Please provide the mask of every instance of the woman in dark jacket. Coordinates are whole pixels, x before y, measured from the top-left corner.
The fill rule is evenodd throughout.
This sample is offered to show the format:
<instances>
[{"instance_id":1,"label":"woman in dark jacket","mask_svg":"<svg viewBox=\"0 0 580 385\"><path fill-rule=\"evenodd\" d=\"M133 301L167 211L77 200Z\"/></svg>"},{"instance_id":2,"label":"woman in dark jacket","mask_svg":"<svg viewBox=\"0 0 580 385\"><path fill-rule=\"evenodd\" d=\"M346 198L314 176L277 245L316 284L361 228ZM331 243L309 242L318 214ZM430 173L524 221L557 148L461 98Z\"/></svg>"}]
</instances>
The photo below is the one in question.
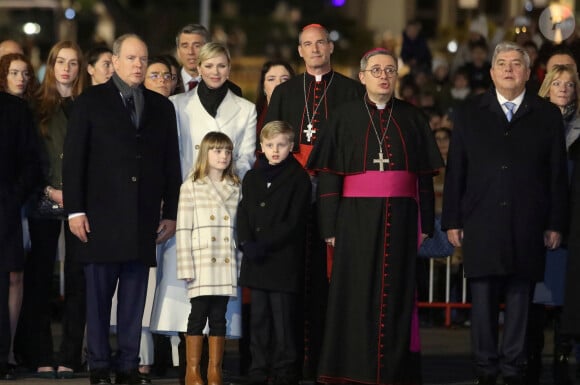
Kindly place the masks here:
<instances>
[{"instance_id":1,"label":"woman in dark jacket","mask_svg":"<svg viewBox=\"0 0 580 385\"><path fill-rule=\"evenodd\" d=\"M55 378L52 335L51 334L51 308L50 308L52 280L59 239L63 226L64 212L59 217L47 216L37 210L38 203L34 202L29 213L29 226L32 245L30 255L25 265L24 297L17 344L21 350L22 357L28 366L36 367L37 375L43 378ZM81 50L74 42L62 41L53 46L48 56L45 77L38 93L35 108L38 124L44 175L42 194L53 202L53 207L63 207L62 188L62 156L68 118L73 99L81 93L83 87L81 72L83 65L83 58ZM64 363L59 369L59 376L68 378L72 376L72 363ZM65 239L71 236L68 225L64 225ZM73 277L65 272L65 276L68 286ZM81 352L79 347L76 360L80 360ZM79 339L82 347L82 333ZM85 332L82 327L79 332Z\"/></svg>"}]
</instances>

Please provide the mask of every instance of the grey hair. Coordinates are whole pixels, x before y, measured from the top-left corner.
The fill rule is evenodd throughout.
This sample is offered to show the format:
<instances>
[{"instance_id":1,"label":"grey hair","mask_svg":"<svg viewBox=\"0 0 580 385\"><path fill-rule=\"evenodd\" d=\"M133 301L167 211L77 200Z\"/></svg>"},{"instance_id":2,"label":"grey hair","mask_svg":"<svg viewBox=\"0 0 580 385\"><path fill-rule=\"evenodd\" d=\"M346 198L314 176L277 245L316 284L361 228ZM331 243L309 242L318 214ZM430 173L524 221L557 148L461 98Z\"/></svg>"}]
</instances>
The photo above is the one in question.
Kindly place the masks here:
<instances>
[{"instance_id":1,"label":"grey hair","mask_svg":"<svg viewBox=\"0 0 580 385\"><path fill-rule=\"evenodd\" d=\"M197 34L203 37L205 43L209 42L210 40L209 32L206 27L200 24L187 24L179 30L176 36L176 46L179 47L180 38L181 34Z\"/></svg>"},{"instance_id":2,"label":"grey hair","mask_svg":"<svg viewBox=\"0 0 580 385\"><path fill-rule=\"evenodd\" d=\"M392 57L395 63L395 66L397 66L398 59L397 58L394 54L394 53L386 49L382 48L376 48L369 51L364 54L360 61L360 71L362 71L366 70L367 65L370 58L377 55L384 55Z\"/></svg>"},{"instance_id":3,"label":"grey hair","mask_svg":"<svg viewBox=\"0 0 580 385\"><path fill-rule=\"evenodd\" d=\"M512 51L517 51L523 58L527 69L531 68L530 67L530 59L529 55L525 49L519 45L513 42L503 41L505 42L498 43L495 48L492 59L492 68L495 64L498 54L505 52Z\"/></svg>"},{"instance_id":4,"label":"grey hair","mask_svg":"<svg viewBox=\"0 0 580 385\"><path fill-rule=\"evenodd\" d=\"M118 56L116 57L120 56L121 47L125 41L126 40L130 38L134 38L138 40L144 44L146 47L146 44L142 38L138 35L133 33L129 33L119 36L114 42L112 48L113 55Z\"/></svg>"}]
</instances>

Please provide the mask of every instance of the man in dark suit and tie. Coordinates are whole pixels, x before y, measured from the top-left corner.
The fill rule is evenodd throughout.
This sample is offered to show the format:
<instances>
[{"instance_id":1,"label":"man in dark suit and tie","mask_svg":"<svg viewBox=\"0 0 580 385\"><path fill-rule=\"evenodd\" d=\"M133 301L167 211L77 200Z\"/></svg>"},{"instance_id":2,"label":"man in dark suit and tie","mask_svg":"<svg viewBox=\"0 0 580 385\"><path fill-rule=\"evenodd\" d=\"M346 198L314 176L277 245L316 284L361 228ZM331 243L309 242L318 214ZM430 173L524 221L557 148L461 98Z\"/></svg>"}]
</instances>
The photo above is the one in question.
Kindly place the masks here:
<instances>
[{"instance_id":1,"label":"man in dark suit and tie","mask_svg":"<svg viewBox=\"0 0 580 385\"><path fill-rule=\"evenodd\" d=\"M111 369L116 371L116 384L148 384L150 379L138 373L141 324L144 308L149 269L156 264L155 245L174 235L178 196L181 179L175 113L172 104L164 97L141 86L144 79L148 54L146 45L138 36L130 34L119 37L113 45L113 64L116 72L107 83L87 89L76 101L70 117L64 152L63 176L64 196L69 213L69 227L79 240L79 258L85 265L87 292L87 342L91 384L108 384ZM118 351L115 364L111 362L109 335L111 301L118 282L117 326Z\"/></svg>"},{"instance_id":2,"label":"man in dark suit and tie","mask_svg":"<svg viewBox=\"0 0 580 385\"><path fill-rule=\"evenodd\" d=\"M530 60L526 51L515 43L507 42L496 45L490 72L494 88L470 101L457 110L454 129L449 151L444 193L442 224L453 246L463 246L465 274L469 281L472 297L472 315L471 334L478 384L495 384L500 373L506 385L523 384L522 376L526 358L525 349L526 324L531 295L535 282L543 280L546 248L552 249L558 247L567 222L567 185L566 152L561 114L555 106L525 89L530 73ZM499 305L502 300L506 302L502 342L498 352L498 321Z\"/></svg>"}]
</instances>

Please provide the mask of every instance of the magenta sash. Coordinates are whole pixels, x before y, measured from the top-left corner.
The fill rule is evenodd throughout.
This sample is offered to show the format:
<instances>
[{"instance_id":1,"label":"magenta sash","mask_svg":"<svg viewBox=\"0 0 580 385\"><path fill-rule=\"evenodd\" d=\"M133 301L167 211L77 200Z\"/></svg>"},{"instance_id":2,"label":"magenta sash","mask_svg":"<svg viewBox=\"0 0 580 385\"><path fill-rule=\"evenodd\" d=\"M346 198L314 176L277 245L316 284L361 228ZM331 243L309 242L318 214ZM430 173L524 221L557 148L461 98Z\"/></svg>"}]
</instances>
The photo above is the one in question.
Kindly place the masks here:
<instances>
[{"instance_id":1,"label":"magenta sash","mask_svg":"<svg viewBox=\"0 0 580 385\"><path fill-rule=\"evenodd\" d=\"M407 171L368 171L358 174L345 176L343 183L343 191L342 195L345 197L410 197L418 201L418 196L417 175Z\"/></svg>"}]
</instances>

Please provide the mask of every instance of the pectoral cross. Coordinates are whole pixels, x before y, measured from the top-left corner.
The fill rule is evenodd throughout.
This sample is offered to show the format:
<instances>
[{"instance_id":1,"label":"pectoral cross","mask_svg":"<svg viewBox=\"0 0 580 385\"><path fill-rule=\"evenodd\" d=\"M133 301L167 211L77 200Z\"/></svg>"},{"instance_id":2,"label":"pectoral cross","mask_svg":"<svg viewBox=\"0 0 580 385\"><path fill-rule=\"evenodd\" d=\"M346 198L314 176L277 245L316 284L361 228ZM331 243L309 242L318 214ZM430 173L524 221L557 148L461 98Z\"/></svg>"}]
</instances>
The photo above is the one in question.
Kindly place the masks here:
<instances>
[{"instance_id":1,"label":"pectoral cross","mask_svg":"<svg viewBox=\"0 0 580 385\"><path fill-rule=\"evenodd\" d=\"M310 142L313 135L314 134L316 133L316 130L313 129L313 126L310 122L307 126L307 130L303 130L303 131L306 135L307 141Z\"/></svg>"},{"instance_id":2,"label":"pectoral cross","mask_svg":"<svg viewBox=\"0 0 580 385\"><path fill-rule=\"evenodd\" d=\"M379 165L379 169L380 171L384 171L384 163L389 164L389 159L387 158L383 158L383 152L381 151L378 156L380 156L376 159L373 159L373 163L378 163Z\"/></svg>"}]
</instances>

